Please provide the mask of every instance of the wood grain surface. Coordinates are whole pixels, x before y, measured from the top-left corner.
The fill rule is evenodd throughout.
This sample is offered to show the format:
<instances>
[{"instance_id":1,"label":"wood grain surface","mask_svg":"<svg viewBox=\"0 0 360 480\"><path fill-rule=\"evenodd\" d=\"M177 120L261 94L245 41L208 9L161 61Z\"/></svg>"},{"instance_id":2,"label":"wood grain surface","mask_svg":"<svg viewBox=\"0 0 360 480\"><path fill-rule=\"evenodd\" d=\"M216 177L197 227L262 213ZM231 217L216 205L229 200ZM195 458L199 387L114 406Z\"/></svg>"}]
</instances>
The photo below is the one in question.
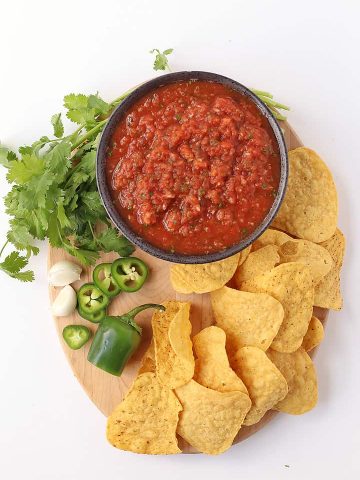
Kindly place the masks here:
<instances>
[{"instance_id":1,"label":"wood grain surface","mask_svg":"<svg viewBox=\"0 0 360 480\"><path fill-rule=\"evenodd\" d=\"M90 342L83 348L77 351L70 350L62 340L62 331L65 326L71 324L84 324L95 332L97 326L81 318L77 312L67 317L58 317L54 319L63 348L68 361L76 377L91 400L107 417L116 405L120 403L130 386L137 373L143 355L151 339L151 320L152 310L139 314L136 319L143 329L143 339L140 347L119 378L106 373L90 364L86 358L89 350ZM137 248L134 255L144 260L150 267L151 275L148 281L140 291L135 293L121 293L111 304L109 313L115 315L121 315L135 306L145 303L160 303L169 299L185 300L192 302L191 317L194 334L213 323L209 294L199 294L187 295L179 294L173 290L169 280L169 263L153 257ZM249 427L243 426L233 443L237 443L249 437L270 422L278 414L274 411L269 411L259 423ZM281 122L287 147L291 149L302 146L302 142L287 122ZM48 268L60 260L68 259L74 262L74 258L66 254L63 250L49 247L48 258ZM92 268L83 269L81 280L73 284L75 289L79 288L85 282L92 281ZM110 262L117 258L117 254L103 254L97 263ZM185 442L179 438L179 446L186 453L195 453L194 449ZM325 321L329 311L322 309L316 309L316 314L320 320ZM50 287L50 300L52 303L59 292L58 288Z\"/></svg>"}]
</instances>

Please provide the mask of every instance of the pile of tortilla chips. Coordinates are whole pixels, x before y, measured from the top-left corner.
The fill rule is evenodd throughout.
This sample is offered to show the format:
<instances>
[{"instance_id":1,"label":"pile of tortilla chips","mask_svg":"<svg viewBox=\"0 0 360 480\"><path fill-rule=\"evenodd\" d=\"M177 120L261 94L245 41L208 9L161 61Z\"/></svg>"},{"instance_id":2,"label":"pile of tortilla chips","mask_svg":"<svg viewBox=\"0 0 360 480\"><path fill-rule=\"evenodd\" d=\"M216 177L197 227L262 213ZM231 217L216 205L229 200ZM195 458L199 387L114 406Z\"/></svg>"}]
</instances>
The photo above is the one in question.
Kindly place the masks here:
<instances>
[{"instance_id":1,"label":"pile of tortilla chips","mask_svg":"<svg viewBox=\"0 0 360 480\"><path fill-rule=\"evenodd\" d=\"M198 451L210 454L219 454L230 447L242 426L251 426L260 421L270 409L295 415L303 414L315 406L318 398L317 379L314 366L308 353L322 341L324 334L323 325L314 312L314 306L337 310L341 308L340 275L345 245L344 236L337 227L337 196L332 176L323 161L311 149L299 148L289 153L290 167L289 184L285 199L273 225L248 248L230 259L205 265L176 265L171 268L171 281L174 289L182 293L200 293L211 292L211 302L216 325L205 328L191 339L190 304L186 302L169 301L164 303L167 311L154 313L152 321L153 340L144 358L139 373L127 395L108 420L108 439L115 447L139 453L168 454L180 452L176 436L182 437Z\"/></svg>"}]
</instances>

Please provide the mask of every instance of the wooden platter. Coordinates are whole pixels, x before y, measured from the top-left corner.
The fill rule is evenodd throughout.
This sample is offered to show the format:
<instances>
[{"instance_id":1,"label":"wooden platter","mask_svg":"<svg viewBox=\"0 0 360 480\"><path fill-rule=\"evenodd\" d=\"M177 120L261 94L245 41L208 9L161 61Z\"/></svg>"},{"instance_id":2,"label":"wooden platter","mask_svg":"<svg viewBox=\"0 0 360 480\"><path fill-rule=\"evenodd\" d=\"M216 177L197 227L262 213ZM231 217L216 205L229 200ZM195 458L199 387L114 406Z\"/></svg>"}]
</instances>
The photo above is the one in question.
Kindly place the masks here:
<instances>
[{"instance_id":1,"label":"wooden platter","mask_svg":"<svg viewBox=\"0 0 360 480\"><path fill-rule=\"evenodd\" d=\"M62 339L62 331L65 326L71 324L83 324L95 331L97 326L81 318L76 311L72 316L55 318L55 323L65 354L76 377L89 397L105 416L108 416L124 397L137 373L143 355L149 344L151 337L151 320L152 311L145 311L137 317L137 322L143 327L143 340L139 349L126 367L121 377L112 376L95 367L87 361L89 342L82 350L74 351L68 348ZM169 279L169 263L153 257L137 248L134 255L142 259L149 265L151 272L150 279L139 292L128 294L121 294L112 302L109 310L110 314L119 315L140 304L153 302L160 303L166 300L171 299L190 301L192 305L191 312L191 318L194 334L213 323L209 294L197 295L199 294L185 295L175 292L171 286ZM242 427L234 442L237 443L247 438L262 428L276 415L276 411L269 411L260 422L250 427ZM282 121L282 126L288 150L304 145L288 123ZM62 250L49 247L48 258L48 268L58 261L66 259L75 260ZM81 281L72 285L77 289L84 283L92 280L92 273L93 267L83 270ZM179 438L179 447L186 453L194 453L194 449L185 442ZM97 263L112 261L118 256L115 254L103 254ZM320 320L324 322L328 314L327 310L316 308L316 314ZM59 289L50 286L50 301L53 302L58 293Z\"/></svg>"}]
</instances>

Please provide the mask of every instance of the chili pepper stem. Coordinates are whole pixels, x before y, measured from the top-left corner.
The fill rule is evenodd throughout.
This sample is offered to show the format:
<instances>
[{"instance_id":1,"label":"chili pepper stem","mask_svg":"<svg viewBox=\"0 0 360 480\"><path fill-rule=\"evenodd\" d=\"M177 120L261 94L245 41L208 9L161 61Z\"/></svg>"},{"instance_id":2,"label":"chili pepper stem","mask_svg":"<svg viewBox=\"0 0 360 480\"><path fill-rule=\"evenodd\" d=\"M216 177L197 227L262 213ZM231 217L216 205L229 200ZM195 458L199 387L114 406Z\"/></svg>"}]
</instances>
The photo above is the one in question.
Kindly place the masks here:
<instances>
[{"instance_id":1,"label":"chili pepper stem","mask_svg":"<svg viewBox=\"0 0 360 480\"><path fill-rule=\"evenodd\" d=\"M157 304L143 304L145 305L141 305L129 311L126 315L127 317L131 317L132 319L139 313L144 310L150 308L154 308L163 311L165 311L165 307L163 305Z\"/></svg>"}]
</instances>

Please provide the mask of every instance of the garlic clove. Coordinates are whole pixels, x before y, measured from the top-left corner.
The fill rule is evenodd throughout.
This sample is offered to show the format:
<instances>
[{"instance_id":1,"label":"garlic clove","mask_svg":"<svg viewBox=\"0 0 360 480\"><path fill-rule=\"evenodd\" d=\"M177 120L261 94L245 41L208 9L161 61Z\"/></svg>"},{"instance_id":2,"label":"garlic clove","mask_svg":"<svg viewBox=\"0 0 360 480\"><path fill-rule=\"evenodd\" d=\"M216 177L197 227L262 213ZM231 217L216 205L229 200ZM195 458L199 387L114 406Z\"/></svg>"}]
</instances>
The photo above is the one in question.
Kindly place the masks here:
<instances>
[{"instance_id":1,"label":"garlic clove","mask_svg":"<svg viewBox=\"0 0 360 480\"><path fill-rule=\"evenodd\" d=\"M65 316L69 315L74 312L76 307L77 301L77 296L75 291L70 285L66 285L59 293L54 301L52 305L52 311L53 315L61 317L61 316Z\"/></svg>"},{"instance_id":2,"label":"garlic clove","mask_svg":"<svg viewBox=\"0 0 360 480\"><path fill-rule=\"evenodd\" d=\"M48 273L48 281L50 285L58 287L68 285L80 279L82 268L78 265L66 260L64 260L56 263L51 267Z\"/></svg>"}]
</instances>

